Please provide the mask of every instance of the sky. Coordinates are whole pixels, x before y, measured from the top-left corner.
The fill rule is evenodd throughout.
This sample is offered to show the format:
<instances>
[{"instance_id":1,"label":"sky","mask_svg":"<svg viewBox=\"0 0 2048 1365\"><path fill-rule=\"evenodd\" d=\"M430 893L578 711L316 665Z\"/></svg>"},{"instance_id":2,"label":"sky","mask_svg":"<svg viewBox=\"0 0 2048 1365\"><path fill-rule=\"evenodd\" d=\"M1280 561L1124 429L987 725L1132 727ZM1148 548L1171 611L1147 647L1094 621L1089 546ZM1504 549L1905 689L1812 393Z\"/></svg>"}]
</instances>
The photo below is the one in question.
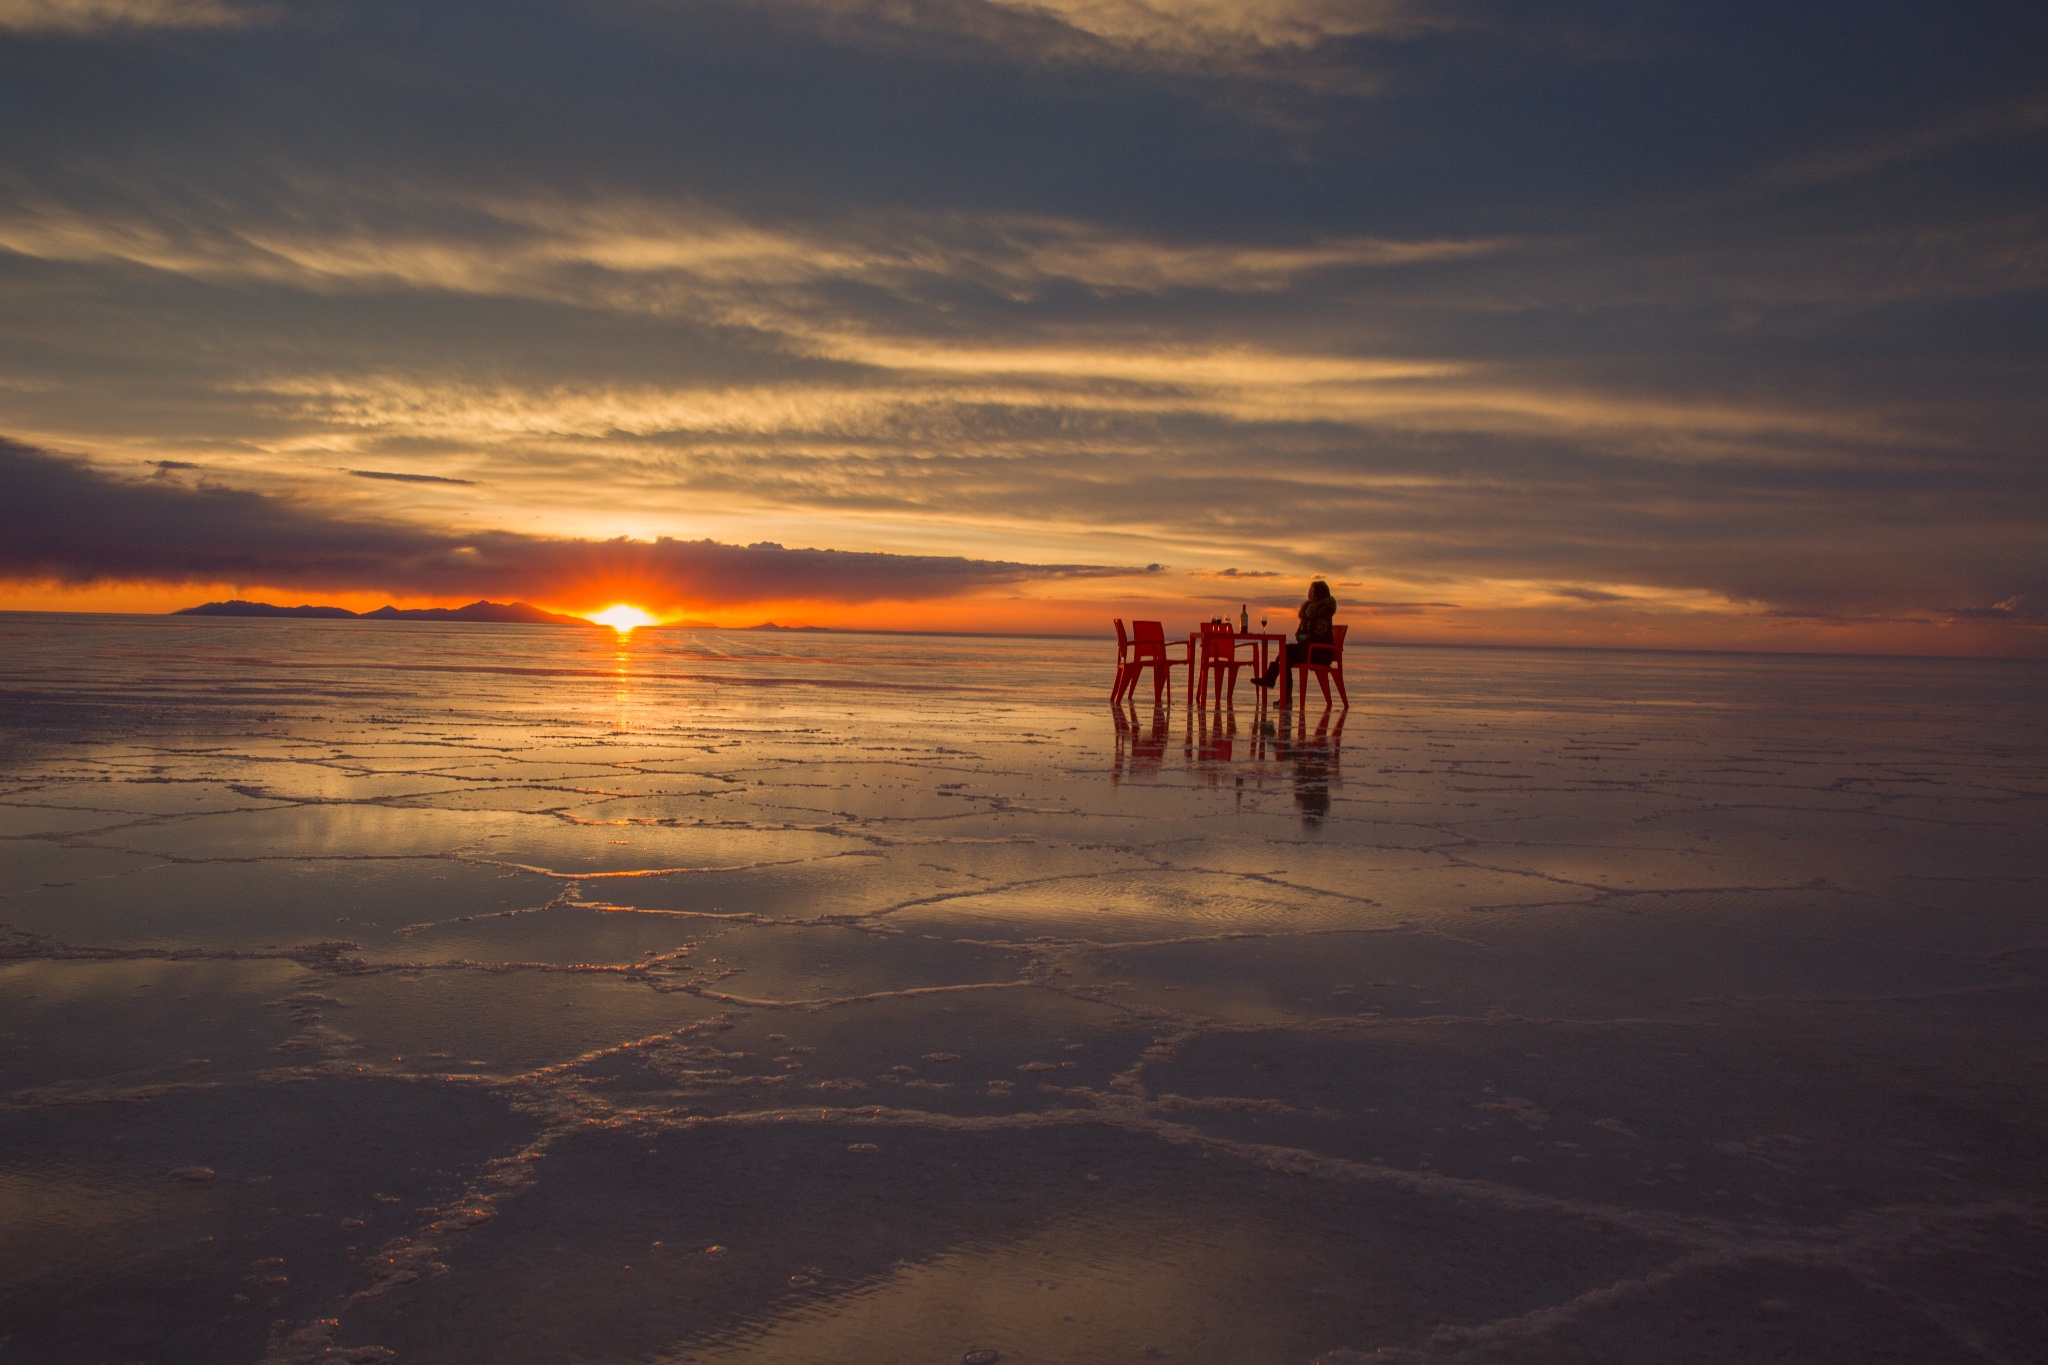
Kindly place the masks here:
<instances>
[{"instance_id":1,"label":"sky","mask_svg":"<svg viewBox=\"0 0 2048 1365\"><path fill-rule=\"evenodd\" d=\"M2035 3L1430 3L1413 0L0 0L0 609L159 611L226 596L364 607L517 599L576 613L623 601L695 621L1106 633L1112 616L1187 624L1240 609L1288 622L1310 576L1327 577L1356 640L2048 656L2048 8Z\"/></svg>"}]
</instances>

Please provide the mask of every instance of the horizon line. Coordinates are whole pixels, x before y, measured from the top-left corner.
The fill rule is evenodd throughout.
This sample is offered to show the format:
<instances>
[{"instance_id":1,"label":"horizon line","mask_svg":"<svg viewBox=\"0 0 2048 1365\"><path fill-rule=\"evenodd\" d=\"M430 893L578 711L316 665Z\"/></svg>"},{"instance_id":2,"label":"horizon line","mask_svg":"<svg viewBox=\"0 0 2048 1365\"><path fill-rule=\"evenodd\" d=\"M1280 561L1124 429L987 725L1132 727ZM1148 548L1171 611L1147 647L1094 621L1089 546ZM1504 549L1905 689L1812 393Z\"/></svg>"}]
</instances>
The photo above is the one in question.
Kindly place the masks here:
<instances>
[{"instance_id":1,"label":"horizon line","mask_svg":"<svg viewBox=\"0 0 2048 1365\"><path fill-rule=\"evenodd\" d=\"M1860 658L1992 663L2045 664L2048 657L2033 655L1950 654L1855 650L1781 650L1729 647L1629 645L1549 644L1409 640L1360 638L1346 642L1364 648L1392 648L1552 652L1701 655L1773 658ZM890 629L828 626L776 627L776 634L850 634L883 636L1114 641L1112 634ZM146 612L46 611L0 608L0 616L113 617L166 621L182 618L195 621L278 622L318 622L330 617L208 616L185 617L183 612ZM368 621L371 625L545 628L553 623L384 619L360 616L332 620ZM633 630L709 630L760 633L760 626L668 625L657 622Z\"/></svg>"}]
</instances>

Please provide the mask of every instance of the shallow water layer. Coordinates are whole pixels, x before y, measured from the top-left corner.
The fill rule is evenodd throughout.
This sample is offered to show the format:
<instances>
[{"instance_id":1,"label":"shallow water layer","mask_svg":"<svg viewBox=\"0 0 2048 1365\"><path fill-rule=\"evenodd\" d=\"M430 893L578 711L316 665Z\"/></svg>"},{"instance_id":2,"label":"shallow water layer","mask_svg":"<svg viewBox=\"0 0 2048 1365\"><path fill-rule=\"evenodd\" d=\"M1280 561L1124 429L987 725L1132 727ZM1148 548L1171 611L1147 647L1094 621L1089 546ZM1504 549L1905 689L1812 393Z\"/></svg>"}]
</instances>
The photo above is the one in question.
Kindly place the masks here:
<instances>
[{"instance_id":1,"label":"shallow water layer","mask_svg":"<svg viewBox=\"0 0 2048 1365\"><path fill-rule=\"evenodd\" d=\"M10 615L0 629L0 1361L437 1362L1035 1362L2030 1360L2045 1338L2048 1074L2048 771L2035 664L1354 648L1349 707L1111 710L1100 642L472 626Z\"/></svg>"}]
</instances>

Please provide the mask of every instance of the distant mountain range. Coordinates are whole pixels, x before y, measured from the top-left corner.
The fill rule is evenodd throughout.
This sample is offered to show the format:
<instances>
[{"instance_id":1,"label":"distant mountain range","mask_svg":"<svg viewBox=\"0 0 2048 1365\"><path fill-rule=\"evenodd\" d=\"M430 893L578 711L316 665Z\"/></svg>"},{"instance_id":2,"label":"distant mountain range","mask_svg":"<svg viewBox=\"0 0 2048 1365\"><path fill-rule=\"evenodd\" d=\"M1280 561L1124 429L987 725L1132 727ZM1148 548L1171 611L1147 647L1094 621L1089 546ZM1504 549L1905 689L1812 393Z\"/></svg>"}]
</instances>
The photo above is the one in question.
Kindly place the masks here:
<instances>
[{"instance_id":1,"label":"distant mountain range","mask_svg":"<svg viewBox=\"0 0 2048 1365\"><path fill-rule=\"evenodd\" d=\"M402 609L389 605L363 614L335 606L283 606L237 599L207 603L180 610L171 614L203 616L445 621L566 625L603 629L607 628L580 617L549 612L525 603L500 604L482 600L457 608L428 608Z\"/></svg>"}]
</instances>

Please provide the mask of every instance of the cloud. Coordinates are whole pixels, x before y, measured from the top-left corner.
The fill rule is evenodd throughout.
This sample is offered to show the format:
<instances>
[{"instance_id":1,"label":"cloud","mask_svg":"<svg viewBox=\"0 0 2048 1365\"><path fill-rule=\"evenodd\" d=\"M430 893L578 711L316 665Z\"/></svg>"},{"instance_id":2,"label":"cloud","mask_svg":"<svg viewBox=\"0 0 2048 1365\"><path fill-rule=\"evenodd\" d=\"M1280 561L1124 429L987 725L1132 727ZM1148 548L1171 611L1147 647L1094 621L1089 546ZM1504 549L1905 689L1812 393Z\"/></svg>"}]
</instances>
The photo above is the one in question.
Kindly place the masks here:
<instances>
[{"instance_id":1,"label":"cloud","mask_svg":"<svg viewBox=\"0 0 2048 1365\"><path fill-rule=\"evenodd\" d=\"M1047 67L1101 67L1190 78L1222 91L1231 78L1361 92L1374 88L1374 82L1329 48L1363 37L1397 41L1457 26L1447 6L1403 0L910 0L741 0L788 30L851 48L890 53L1016 62ZM657 29L669 27L673 6L652 1L619 7Z\"/></svg>"},{"instance_id":2,"label":"cloud","mask_svg":"<svg viewBox=\"0 0 2048 1365\"><path fill-rule=\"evenodd\" d=\"M1798 608L1772 608L1759 613L1766 619L1832 626L1862 626L1925 625L1932 624L1931 618L1922 616L1896 615L1875 612L1850 614Z\"/></svg>"},{"instance_id":3,"label":"cloud","mask_svg":"<svg viewBox=\"0 0 2048 1365\"><path fill-rule=\"evenodd\" d=\"M216 28L240 26L259 20L260 11L223 4L216 0L0 0L0 31L83 33L110 30L158 28Z\"/></svg>"},{"instance_id":4,"label":"cloud","mask_svg":"<svg viewBox=\"0 0 2048 1365\"><path fill-rule=\"evenodd\" d=\"M0 205L0 247L45 261L126 262L213 282L265 281L324 291L415 288L593 302L631 311L666 311L685 301L709 310L738 308L737 299L837 279L913 294L948 280L965 281L1017 301L1071 285L1106 294L1154 294L1186 290L1269 294L1330 272L1395 269L1479 258L1514 248L1508 239L1318 236L1273 243L1174 237L1048 216L897 209L802 225L749 222L712 203L621 194L569 198L546 192L511 195L454 188L325 186L301 183L273 221L228 220L194 210L177 190L129 184L88 212L40 193L19 193Z\"/></svg>"},{"instance_id":5,"label":"cloud","mask_svg":"<svg viewBox=\"0 0 2048 1365\"><path fill-rule=\"evenodd\" d=\"M341 471L356 477L368 479L412 483L469 486L478 486L480 481L444 476L414 473L351 469Z\"/></svg>"},{"instance_id":6,"label":"cloud","mask_svg":"<svg viewBox=\"0 0 2048 1365\"><path fill-rule=\"evenodd\" d=\"M1410 616L1432 615L1440 611L1460 609L1461 604L1441 601L1360 601L1346 600L1341 603L1343 609L1363 611L1369 615Z\"/></svg>"},{"instance_id":7,"label":"cloud","mask_svg":"<svg viewBox=\"0 0 2048 1365\"><path fill-rule=\"evenodd\" d=\"M1958 620L2039 623L2048 622L2048 596L2019 594L1988 606L1948 607L1946 614Z\"/></svg>"},{"instance_id":8,"label":"cloud","mask_svg":"<svg viewBox=\"0 0 2048 1365\"><path fill-rule=\"evenodd\" d=\"M1897 163L1931 156L1976 139L2032 132L2048 126L2048 100L2037 96L2001 101L1953 114L1932 124L1874 140L1865 138L1846 148L1830 149L1772 169L1763 184L1776 188L1856 179Z\"/></svg>"},{"instance_id":9,"label":"cloud","mask_svg":"<svg viewBox=\"0 0 2048 1365\"><path fill-rule=\"evenodd\" d=\"M1034 581L1126 576L1143 570L1083 564L1029 564L960 558L786 548L769 542L742 547L707 541L574 540L495 531L460 536L392 522L344 519L306 505L222 486L115 480L44 451L0 438L0 484L9 494L0 507L0 577L84 584L103 582L234 582L337 591L370 590L411 596L512 597L556 600L634 589L657 601L719 606L793 601L848 603L930 600Z\"/></svg>"},{"instance_id":10,"label":"cloud","mask_svg":"<svg viewBox=\"0 0 2048 1365\"><path fill-rule=\"evenodd\" d=\"M1423 7L1401 0L996 0L1012 9L1054 16L1074 28L1128 48L1207 49L1244 42L1263 47L1309 47L1329 38L1368 34L1409 34L1428 28Z\"/></svg>"}]
</instances>

